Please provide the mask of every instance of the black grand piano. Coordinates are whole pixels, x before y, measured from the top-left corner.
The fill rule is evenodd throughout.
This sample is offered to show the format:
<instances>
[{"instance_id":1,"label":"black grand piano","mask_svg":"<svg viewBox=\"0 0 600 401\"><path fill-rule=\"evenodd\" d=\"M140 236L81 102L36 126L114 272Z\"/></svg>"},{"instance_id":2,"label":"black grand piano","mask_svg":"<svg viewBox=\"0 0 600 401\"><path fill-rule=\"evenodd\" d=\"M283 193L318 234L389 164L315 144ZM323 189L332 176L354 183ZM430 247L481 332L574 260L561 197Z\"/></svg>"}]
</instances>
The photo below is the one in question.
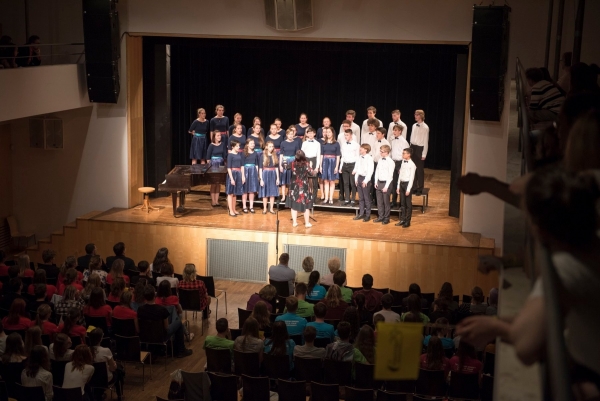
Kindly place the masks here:
<instances>
[{"instance_id":1,"label":"black grand piano","mask_svg":"<svg viewBox=\"0 0 600 401\"><path fill-rule=\"evenodd\" d=\"M192 187L200 185L215 184L226 184L227 169L223 166L218 168L211 168L209 164L196 164L194 165L176 165L165 177L165 181L158 186L158 191L168 192L172 194L173 210L173 215L176 217L177 212L181 213L185 212L185 197L186 193L190 192ZM177 204L179 198L179 207Z\"/></svg>"}]
</instances>

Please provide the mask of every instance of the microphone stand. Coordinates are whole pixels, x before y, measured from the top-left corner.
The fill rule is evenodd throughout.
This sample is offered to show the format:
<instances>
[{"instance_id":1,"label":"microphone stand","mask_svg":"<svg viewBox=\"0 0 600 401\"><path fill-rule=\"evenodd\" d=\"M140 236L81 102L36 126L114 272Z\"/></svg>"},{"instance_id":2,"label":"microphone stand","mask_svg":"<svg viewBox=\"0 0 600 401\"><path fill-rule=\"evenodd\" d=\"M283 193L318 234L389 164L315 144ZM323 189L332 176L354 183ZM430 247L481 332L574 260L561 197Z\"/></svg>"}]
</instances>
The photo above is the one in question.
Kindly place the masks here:
<instances>
[{"instance_id":1,"label":"microphone stand","mask_svg":"<svg viewBox=\"0 0 600 401\"><path fill-rule=\"evenodd\" d=\"M275 198L277 203L276 220L276 247L275 245L276 251L276 260L278 260L278 251L279 239L278 241L279 233L279 225L280 221L279 220L279 216L280 202L281 197L280 195Z\"/></svg>"}]
</instances>

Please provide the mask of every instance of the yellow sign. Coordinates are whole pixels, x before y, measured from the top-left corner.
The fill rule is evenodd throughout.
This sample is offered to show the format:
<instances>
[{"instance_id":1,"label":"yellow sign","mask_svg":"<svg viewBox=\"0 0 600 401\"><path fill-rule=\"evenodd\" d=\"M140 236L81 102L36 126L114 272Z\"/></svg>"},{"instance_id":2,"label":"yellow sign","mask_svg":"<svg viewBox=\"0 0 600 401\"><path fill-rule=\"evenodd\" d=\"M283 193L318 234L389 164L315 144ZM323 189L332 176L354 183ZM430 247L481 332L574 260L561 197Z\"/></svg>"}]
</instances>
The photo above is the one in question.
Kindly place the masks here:
<instances>
[{"instance_id":1,"label":"yellow sign","mask_svg":"<svg viewBox=\"0 0 600 401\"><path fill-rule=\"evenodd\" d=\"M388 323L380 322L377 326L377 342L376 349L374 378L377 380L416 380L418 377L422 344L422 339L423 325L419 323Z\"/></svg>"}]
</instances>

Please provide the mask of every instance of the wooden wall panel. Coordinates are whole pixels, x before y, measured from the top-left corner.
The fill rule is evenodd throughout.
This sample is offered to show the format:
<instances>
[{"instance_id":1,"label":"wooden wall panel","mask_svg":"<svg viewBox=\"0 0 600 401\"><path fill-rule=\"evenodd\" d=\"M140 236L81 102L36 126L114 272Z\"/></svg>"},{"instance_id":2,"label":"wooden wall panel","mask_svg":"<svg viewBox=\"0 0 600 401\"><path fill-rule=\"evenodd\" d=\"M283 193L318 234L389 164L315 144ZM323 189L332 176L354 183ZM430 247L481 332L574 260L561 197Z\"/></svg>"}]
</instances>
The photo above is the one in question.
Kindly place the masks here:
<instances>
[{"instance_id":1,"label":"wooden wall panel","mask_svg":"<svg viewBox=\"0 0 600 401\"><path fill-rule=\"evenodd\" d=\"M143 186L143 170L144 166L143 159L143 90L142 79L143 75L142 44L142 36L126 36L126 64L127 108L128 161L128 206L132 207L142 202L143 196L138 192L138 188Z\"/></svg>"}]
</instances>

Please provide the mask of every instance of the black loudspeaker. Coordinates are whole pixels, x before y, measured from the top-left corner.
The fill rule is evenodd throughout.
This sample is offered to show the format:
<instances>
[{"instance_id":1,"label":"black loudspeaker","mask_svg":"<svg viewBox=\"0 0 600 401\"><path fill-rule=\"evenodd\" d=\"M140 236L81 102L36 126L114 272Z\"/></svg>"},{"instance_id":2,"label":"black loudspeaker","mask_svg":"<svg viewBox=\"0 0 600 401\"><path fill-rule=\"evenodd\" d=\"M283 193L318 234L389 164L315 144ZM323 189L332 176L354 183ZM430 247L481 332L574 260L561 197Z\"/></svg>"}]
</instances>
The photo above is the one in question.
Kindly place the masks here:
<instances>
[{"instance_id":1,"label":"black loudspeaker","mask_svg":"<svg viewBox=\"0 0 600 401\"><path fill-rule=\"evenodd\" d=\"M103 103L117 103L120 91L119 74L120 43L118 14L115 0L83 0L83 22L85 46L87 87L90 102Z\"/></svg>"},{"instance_id":2,"label":"black loudspeaker","mask_svg":"<svg viewBox=\"0 0 600 401\"><path fill-rule=\"evenodd\" d=\"M508 66L508 49L510 24L509 17L511 9L507 6L474 6L472 37L471 72L470 83L470 119L475 120L499 121L504 107L504 81Z\"/></svg>"}]
</instances>

